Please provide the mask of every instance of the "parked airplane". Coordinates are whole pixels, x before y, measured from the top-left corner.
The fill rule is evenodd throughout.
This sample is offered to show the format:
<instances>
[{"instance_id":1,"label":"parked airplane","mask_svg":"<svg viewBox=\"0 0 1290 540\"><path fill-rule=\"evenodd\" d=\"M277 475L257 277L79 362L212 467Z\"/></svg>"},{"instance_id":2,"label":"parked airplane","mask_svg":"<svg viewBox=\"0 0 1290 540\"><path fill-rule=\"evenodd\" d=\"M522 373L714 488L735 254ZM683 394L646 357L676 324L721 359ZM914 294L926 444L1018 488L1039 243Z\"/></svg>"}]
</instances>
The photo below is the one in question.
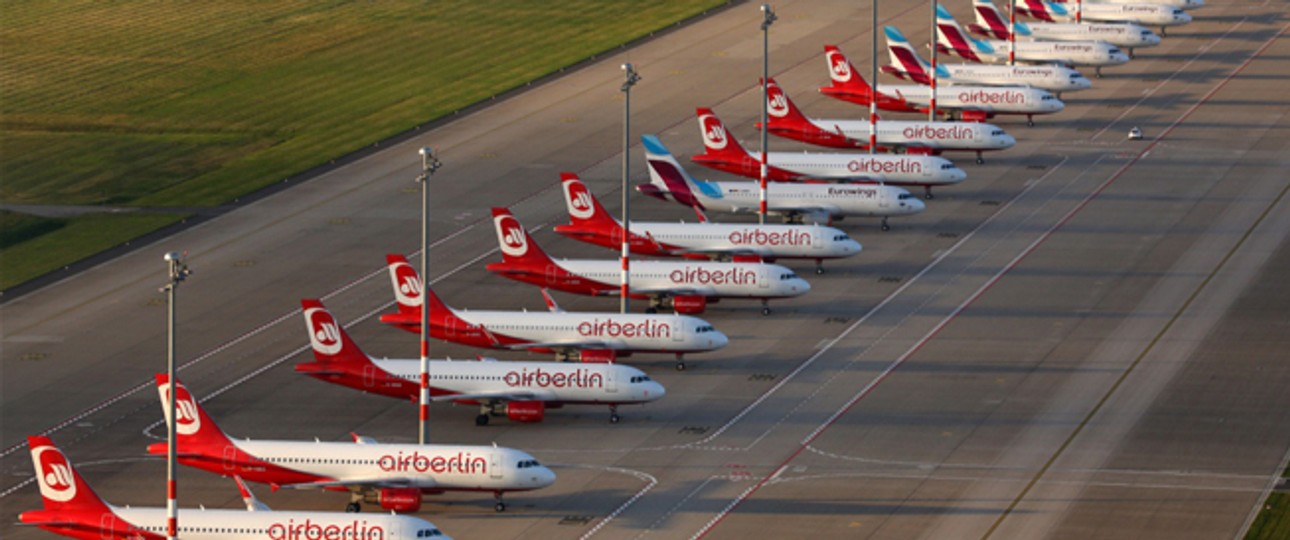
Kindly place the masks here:
<instances>
[{"instance_id":1,"label":"parked airplane","mask_svg":"<svg viewBox=\"0 0 1290 540\"><path fill-rule=\"evenodd\" d=\"M1191 15L1176 7L1143 3L1120 4L1085 2L1081 8L1080 21L1129 22L1145 25L1160 26L1162 38L1167 35L1166 27L1188 24L1192 21ZM1019 0L1016 6L1017 12L1048 22L1066 22L1075 20L1077 7L1043 0Z\"/></svg>"},{"instance_id":2,"label":"parked airplane","mask_svg":"<svg viewBox=\"0 0 1290 540\"><path fill-rule=\"evenodd\" d=\"M1058 65L1030 65L938 64L936 70L938 82L953 85L1031 86L1059 94L1065 91L1076 91L1091 88L1091 81L1075 70ZM884 72L923 84L929 84L931 80L931 67L915 50L895 27L884 26L891 64L881 67Z\"/></svg>"},{"instance_id":3,"label":"parked airplane","mask_svg":"<svg viewBox=\"0 0 1290 540\"><path fill-rule=\"evenodd\" d=\"M1185 10L1194 9L1205 6L1205 0L1093 0L1089 3L1115 4L1124 5L1128 4L1147 5L1158 5L1179 8ZM1059 3L1072 4L1076 4L1076 0L1053 0Z\"/></svg>"},{"instance_id":4,"label":"parked airplane","mask_svg":"<svg viewBox=\"0 0 1290 540\"><path fill-rule=\"evenodd\" d=\"M178 463L225 476L235 475L250 481L298 489L321 489L351 492L346 512L359 512L363 502L379 505L383 510L412 514L420 510L423 494L450 491L492 492L496 500L495 509L499 512L506 510L502 494L511 491L528 491L550 486L555 480L555 474L525 452L504 447L432 444L381 444L370 438L354 435L354 443L303 441L233 439L220 429L181 382L171 385L166 374L157 374L156 379L163 410L167 417L169 393L174 389L176 405L176 450ZM337 344L332 337L337 328L329 313L315 313L305 315L311 327L311 340L317 348L319 343ZM165 456L167 452L167 442L148 445L149 454Z\"/></svg>"},{"instance_id":5,"label":"parked airplane","mask_svg":"<svg viewBox=\"0 0 1290 540\"><path fill-rule=\"evenodd\" d=\"M968 175L947 159L923 154L887 154L767 152L767 173L769 181L805 181L809 179L870 183L874 182L905 186L923 186L928 199L932 198L932 186L958 184ZM710 109L700 108L697 112L706 152L691 157L692 161L711 168L755 179L760 179L760 158L743 148ZM772 122L772 134L777 125Z\"/></svg>"},{"instance_id":6,"label":"parked airplane","mask_svg":"<svg viewBox=\"0 0 1290 540\"><path fill-rule=\"evenodd\" d=\"M1028 125L1034 126L1033 116L1037 114L1051 114L1064 110L1064 103L1048 91L1037 88L1021 86L951 86L939 86L936 91L938 113L948 111L959 111L958 117L965 121L981 121L999 114L1026 115ZM825 51L832 84L818 89L821 93L841 100L868 106L875 91L854 68L844 54L834 45L825 45ZM877 107L882 110L906 112L928 112L932 93L928 85L891 85L879 84L877 96Z\"/></svg>"},{"instance_id":7,"label":"parked airplane","mask_svg":"<svg viewBox=\"0 0 1290 540\"><path fill-rule=\"evenodd\" d=\"M1071 41L1063 42L1041 41L1023 41L1013 42L972 38L943 6L938 4L936 8L937 47L940 51L956 55L971 61L983 63L1005 63L1009 61L1010 50L1017 61L1039 63L1055 62L1063 65L1094 66L1096 76L1101 77L1101 67L1125 64L1129 61L1129 56L1117 47L1101 41Z\"/></svg>"},{"instance_id":8,"label":"parked airplane","mask_svg":"<svg viewBox=\"0 0 1290 540\"><path fill-rule=\"evenodd\" d=\"M944 122L877 120L877 143L882 146L904 147L908 153L939 153L945 151L971 151L976 153L978 164L984 163L982 152L1007 149L1015 145L1016 139L997 126L981 122ZM777 84L772 80L768 86L769 111L768 116L770 134L818 145L840 148L867 148L869 143L870 122L866 120L810 119L799 110ZM700 109L700 123L706 145L710 149L724 137L724 132L716 132L720 122L707 109ZM699 161L702 156L694 156L694 160Z\"/></svg>"},{"instance_id":9,"label":"parked airplane","mask_svg":"<svg viewBox=\"0 0 1290 540\"><path fill-rule=\"evenodd\" d=\"M684 353L716 350L728 344L728 338L706 321L687 315L623 314L615 312L592 312L566 313L551 305L550 312L456 310L446 305L428 288L402 255L389 254L387 263L399 311L381 315L380 321L413 333L419 333L424 292L430 304L430 335L438 339L477 347L509 350L522 349L537 352L552 352L561 360L577 359L583 362L610 362L636 352L674 353L677 358L676 369L685 370Z\"/></svg>"},{"instance_id":10,"label":"parked airplane","mask_svg":"<svg viewBox=\"0 0 1290 540\"><path fill-rule=\"evenodd\" d=\"M1045 41L1073 41L1098 40L1127 49L1131 58L1136 48L1153 47L1161 43L1161 38L1149 29L1131 22L1097 23L1033 23L1015 22L1017 37ZM967 25L969 30L980 35L991 36L1001 40L1009 39L1009 22L996 7L992 0L973 0L976 23Z\"/></svg>"},{"instance_id":11,"label":"parked airplane","mask_svg":"<svg viewBox=\"0 0 1290 540\"><path fill-rule=\"evenodd\" d=\"M511 361L499 362L489 357L477 361L430 360L428 369L431 401L448 401L481 407L475 422L478 426L488 425L491 416L504 416L515 422L542 422L546 409L574 405L608 405L611 423L619 423L618 405L641 404L659 399L665 394L665 388L634 367L612 363L581 363ZM364 353L318 300L303 300L302 304L315 361L297 364L296 371L324 381L380 395L416 401L419 397L420 360L374 359Z\"/></svg>"},{"instance_id":12,"label":"parked airplane","mask_svg":"<svg viewBox=\"0 0 1290 540\"><path fill-rule=\"evenodd\" d=\"M178 509L178 524L169 522L166 507L121 507L110 505L97 495L50 438L42 436L28 437L37 482L45 509L23 512L19 517L20 523L36 526L49 532L82 540L163 540L168 537L181 537L187 540L235 540L258 539L281 540L398 540L449 539L431 523L416 517L393 514L376 514L358 515L336 512L271 511L252 496L236 476L249 511L213 509Z\"/></svg>"},{"instance_id":13,"label":"parked airplane","mask_svg":"<svg viewBox=\"0 0 1290 540\"><path fill-rule=\"evenodd\" d=\"M753 256L769 261L781 259L815 259L817 274L823 273L822 260L848 257L859 253L863 247L846 233L836 228L819 225L767 224L723 224L708 222L705 217L701 223L642 222L634 221L630 224L629 250L644 255L728 260L738 257ZM570 219L570 224L556 226L554 231L571 238L616 250L621 249L623 225L608 213L574 173L562 173L562 186Z\"/></svg>"},{"instance_id":14,"label":"parked airplane","mask_svg":"<svg viewBox=\"0 0 1290 540\"><path fill-rule=\"evenodd\" d=\"M882 217L882 230L889 230L888 217L917 214L925 209L924 203L902 188L880 184L815 184L767 183L767 211L784 217L786 221L797 222L808 220L817 223L826 223L849 216ZM636 186L643 193L665 201L670 197L676 202L694 208L741 214L757 214L760 208L760 188L756 182L712 182L692 179L655 135L642 135L651 175L651 183Z\"/></svg>"},{"instance_id":15,"label":"parked airplane","mask_svg":"<svg viewBox=\"0 0 1290 540\"><path fill-rule=\"evenodd\" d=\"M803 295L810 290L810 284L786 267L763 262L755 257L748 262L702 261L636 260L629 265L629 296L649 300L648 313L656 313L659 307L669 307L681 314L703 314L707 305L725 298L747 298L761 300L763 315L770 315L769 300ZM511 279L575 294L595 296L617 296L621 294L621 260L553 259L542 250L507 208L492 208L493 218L503 262L487 264L487 270Z\"/></svg>"}]
</instances>

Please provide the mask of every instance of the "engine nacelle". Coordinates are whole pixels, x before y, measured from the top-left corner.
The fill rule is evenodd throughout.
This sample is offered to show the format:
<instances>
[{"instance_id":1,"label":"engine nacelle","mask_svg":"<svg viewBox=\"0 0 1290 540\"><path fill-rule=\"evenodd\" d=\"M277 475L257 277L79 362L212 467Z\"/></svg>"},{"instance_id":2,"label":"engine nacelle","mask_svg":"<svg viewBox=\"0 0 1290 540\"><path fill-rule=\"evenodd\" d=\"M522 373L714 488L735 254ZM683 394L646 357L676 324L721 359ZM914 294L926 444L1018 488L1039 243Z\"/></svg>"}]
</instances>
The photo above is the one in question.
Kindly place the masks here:
<instances>
[{"instance_id":1,"label":"engine nacelle","mask_svg":"<svg viewBox=\"0 0 1290 540\"><path fill-rule=\"evenodd\" d=\"M707 297L700 295L679 295L672 298L673 307L676 313L688 315L703 313L706 307L707 301Z\"/></svg>"},{"instance_id":2,"label":"engine nacelle","mask_svg":"<svg viewBox=\"0 0 1290 540\"><path fill-rule=\"evenodd\" d=\"M617 357L616 351L609 349L586 349L579 351L579 360L583 363L598 363L602 364L613 363Z\"/></svg>"},{"instance_id":3,"label":"engine nacelle","mask_svg":"<svg viewBox=\"0 0 1290 540\"><path fill-rule=\"evenodd\" d=\"M743 255L734 255L731 260L737 263L760 263L764 262L763 258L759 255L741 254Z\"/></svg>"},{"instance_id":4,"label":"engine nacelle","mask_svg":"<svg viewBox=\"0 0 1290 540\"><path fill-rule=\"evenodd\" d=\"M961 113L961 120L965 122L984 122L991 116L986 111L976 110L963 110Z\"/></svg>"},{"instance_id":5,"label":"engine nacelle","mask_svg":"<svg viewBox=\"0 0 1290 540\"><path fill-rule=\"evenodd\" d=\"M506 404L506 416L512 421L530 423L541 422L544 418L545 406L544 402L538 401L511 401Z\"/></svg>"},{"instance_id":6,"label":"engine nacelle","mask_svg":"<svg viewBox=\"0 0 1290 540\"><path fill-rule=\"evenodd\" d=\"M376 494L378 500L376 501L382 509L399 513L413 513L418 512L421 507L422 502L421 491L417 488L381 488Z\"/></svg>"},{"instance_id":7,"label":"engine nacelle","mask_svg":"<svg viewBox=\"0 0 1290 540\"><path fill-rule=\"evenodd\" d=\"M936 152L933 148L924 146L910 146L905 149L906 154L911 155L932 155Z\"/></svg>"}]
</instances>

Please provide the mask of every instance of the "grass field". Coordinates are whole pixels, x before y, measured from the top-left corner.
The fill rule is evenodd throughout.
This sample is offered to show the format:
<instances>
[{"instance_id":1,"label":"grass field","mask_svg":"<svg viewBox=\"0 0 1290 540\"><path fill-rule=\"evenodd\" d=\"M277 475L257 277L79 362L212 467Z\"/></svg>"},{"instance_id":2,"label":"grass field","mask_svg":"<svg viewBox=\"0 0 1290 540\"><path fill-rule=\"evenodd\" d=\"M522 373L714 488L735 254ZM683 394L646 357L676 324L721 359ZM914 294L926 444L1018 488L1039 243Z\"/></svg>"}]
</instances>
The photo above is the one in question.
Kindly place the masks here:
<instances>
[{"instance_id":1,"label":"grass field","mask_svg":"<svg viewBox=\"0 0 1290 540\"><path fill-rule=\"evenodd\" d=\"M296 173L552 72L713 7L724 0L568 0L560 2L521 0L465 0L336 2L319 0L267 2L220 0L202 2L65 0L9 3L0 12L0 201L7 203L195 207L218 205ZM70 219L67 225L32 239L60 252L43 258L48 265L32 269L13 252L28 242L2 248L1 290L139 235L139 225L158 216L100 216ZM70 236L86 232L77 223L88 218L104 229L97 248Z\"/></svg>"},{"instance_id":2,"label":"grass field","mask_svg":"<svg viewBox=\"0 0 1290 540\"><path fill-rule=\"evenodd\" d=\"M1290 493L1278 492L1272 492L1263 504L1263 508L1255 518L1245 536L1245 540L1284 540L1290 537ZM1290 467L1283 472L1283 478L1290 478Z\"/></svg>"}]
</instances>

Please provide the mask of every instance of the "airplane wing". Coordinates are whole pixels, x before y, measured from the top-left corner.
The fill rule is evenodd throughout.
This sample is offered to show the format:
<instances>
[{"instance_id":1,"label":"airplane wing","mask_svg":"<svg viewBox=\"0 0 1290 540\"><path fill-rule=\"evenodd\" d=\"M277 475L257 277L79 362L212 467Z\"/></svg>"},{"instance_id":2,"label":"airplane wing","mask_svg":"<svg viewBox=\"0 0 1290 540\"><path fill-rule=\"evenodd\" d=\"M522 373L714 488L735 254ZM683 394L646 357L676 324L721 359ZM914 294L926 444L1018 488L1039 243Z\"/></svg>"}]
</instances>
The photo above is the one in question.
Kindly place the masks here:
<instances>
[{"instance_id":1,"label":"airplane wing","mask_svg":"<svg viewBox=\"0 0 1290 540\"><path fill-rule=\"evenodd\" d=\"M430 398L434 401L477 400L527 401L552 401L556 397L553 393L516 389L514 390L503 390L486 392L464 393L437 396Z\"/></svg>"},{"instance_id":2,"label":"airplane wing","mask_svg":"<svg viewBox=\"0 0 1290 540\"><path fill-rule=\"evenodd\" d=\"M594 340L560 340L562 341L538 342L530 342L501 345L499 346L514 350L541 349L589 349L616 350L624 348L623 343L616 341Z\"/></svg>"},{"instance_id":3,"label":"airplane wing","mask_svg":"<svg viewBox=\"0 0 1290 540\"><path fill-rule=\"evenodd\" d=\"M297 489L321 489L333 487L366 487L389 488L415 488L428 489L436 487L437 483L428 478L385 477L381 478L359 478L340 480L309 482L283 485L282 487Z\"/></svg>"},{"instance_id":4,"label":"airplane wing","mask_svg":"<svg viewBox=\"0 0 1290 540\"><path fill-rule=\"evenodd\" d=\"M648 288L632 287L632 292L640 294L673 296L686 295L696 295L711 296L715 294L714 290L710 287L706 288L688 287L652 287Z\"/></svg>"},{"instance_id":5,"label":"airplane wing","mask_svg":"<svg viewBox=\"0 0 1290 540\"><path fill-rule=\"evenodd\" d=\"M691 254L710 255L724 257L730 257L744 255L759 256L765 258L772 256L772 252L764 248L725 246L727 247L719 247L696 249L676 250L681 254Z\"/></svg>"}]
</instances>

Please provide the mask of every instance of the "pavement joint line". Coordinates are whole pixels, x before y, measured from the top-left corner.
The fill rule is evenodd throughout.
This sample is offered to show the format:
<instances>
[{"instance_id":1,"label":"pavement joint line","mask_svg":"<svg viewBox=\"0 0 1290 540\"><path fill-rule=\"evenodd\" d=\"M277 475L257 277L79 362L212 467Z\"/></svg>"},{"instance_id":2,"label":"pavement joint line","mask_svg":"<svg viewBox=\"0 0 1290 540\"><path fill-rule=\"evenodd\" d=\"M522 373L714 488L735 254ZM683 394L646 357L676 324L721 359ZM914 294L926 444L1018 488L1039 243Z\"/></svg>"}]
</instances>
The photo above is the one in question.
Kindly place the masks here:
<instances>
[{"instance_id":1,"label":"pavement joint line","mask_svg":"<svg viewBox=\"0 0 1290 540\"><path fill-rule=\"evenodd\" d=\"M858 472L860 473L842 473L802 476L772 480L768 485L846 478L870 478L900 480L956 482L974 482L982 480L983 477L963 475L941 475L934 472L927 474L874 472L870 473ZM1045 480L1046 484L1090 485L1100 487L1133 488L1152 490L1160 489L1178 491L1248 493L1261 492L1261 488L1248 488L1178 484L1152 483L1069 480ZM989 478L990 481L1019 483L1024 480L1017 478Z\"/></svg>"},{"instance_id":2,"label":"pavement joint line","mask_svg":"<svg viewBox=\"0 0 1290 540\"><path fill-rule=\"evenodd\" d=\"M721 477L714 475L707 478L692 490L684 497L678 501L666 512L653 522L639 534L634 538L639 539L644 537L657 528L658 526L669 518L685 503L714 480L721 479Z\"/></svg>"},{"instance_id":3,"label":"pavement joint line","mask_svg":"<svg viewBox=\"0 0 1290 540\"><path fill-rule=\"evenodd\" d=\"M596 467L585 465L573 465L574 468L597 468L613 472L618 472L628 474L636 477L647 482L647 485L641 489L582 536L581 535L580 540L586 540L594 535L624 511L658 484L658 480L653 476L643 472L617 467Z\"/></svg>"},{"instance_id":4,"label":"pavement joint line","mask_svg":"<svg viewBox=\"0 0 1290 540\"><path fill-rule=\"evenodd\" d=\"M1290 183L1280 193L1265 209L1256 221L1250 226L1216 266L1193 291L1182 305L1110 387L1047 461L1040 470L1004 510L981 538L985 540L991 537L1071 444L1140 363L1188 309L1213 278L1245 243L1249 236L1266 218L1273 208L1277 206L1290 190ZM1277 33L1183 113L1163 132L1157 141L1163 139L1258 57L1290 27L1289 23ZM1130 161L1108 179L1104 187L1108 186L1142 158L1138 157ZM1155 146L1155 140L1143 150L1143 156Z\"/></svg>"}]
</instances>

